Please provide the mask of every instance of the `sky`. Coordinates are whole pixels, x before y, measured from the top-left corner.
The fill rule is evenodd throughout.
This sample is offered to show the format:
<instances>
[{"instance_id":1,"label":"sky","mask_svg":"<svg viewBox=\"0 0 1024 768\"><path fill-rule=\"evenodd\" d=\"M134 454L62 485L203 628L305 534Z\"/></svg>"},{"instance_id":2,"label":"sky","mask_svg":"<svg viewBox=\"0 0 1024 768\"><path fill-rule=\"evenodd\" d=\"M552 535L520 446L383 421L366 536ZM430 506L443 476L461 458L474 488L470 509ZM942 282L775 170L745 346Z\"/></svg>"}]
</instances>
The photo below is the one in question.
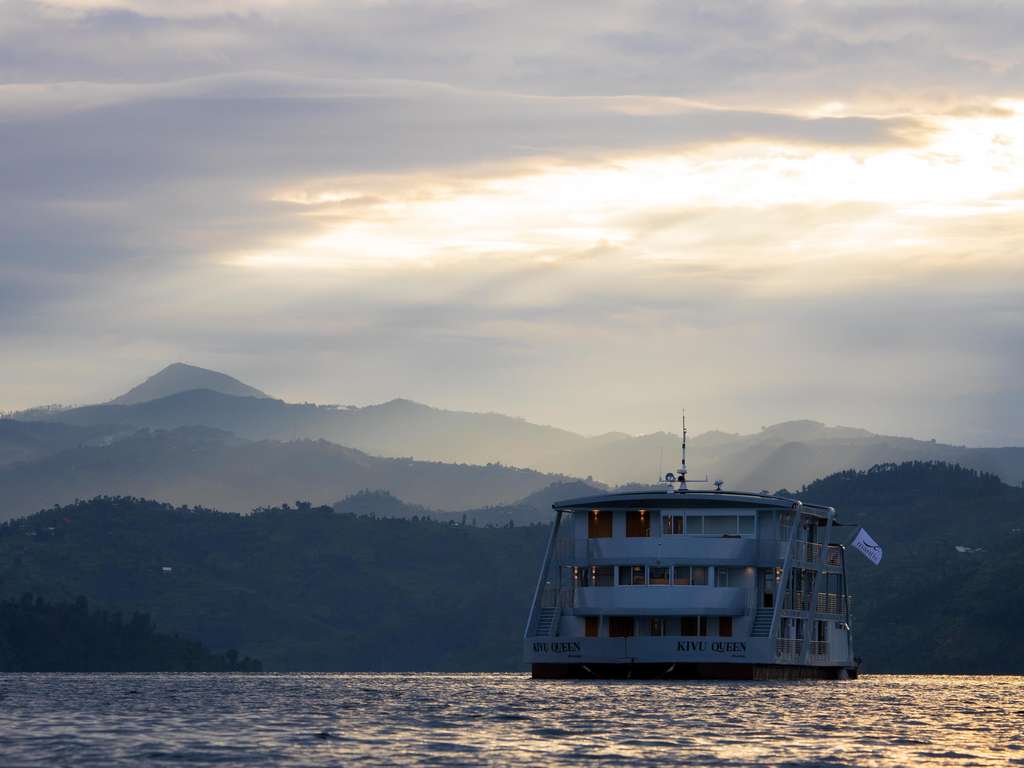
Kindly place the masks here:
<instances>
[{"instance_id":1,"label":"sky","mask_svg":"<svg viewBox=\"0 0 1024 768\"><path fill-rule=\"evenodd\" d=\"M968 445L1024 445L1024 46L1024 3L780 2L322 2L299 0L1 0L0 25L0 410L108 400L174 360L222 370L287 400L366 405L402 396L445 408L502 412L587 433L675 430L684 405L692 428L750 432L779 421L801 418Z\"/></svg>"}]
</instances>

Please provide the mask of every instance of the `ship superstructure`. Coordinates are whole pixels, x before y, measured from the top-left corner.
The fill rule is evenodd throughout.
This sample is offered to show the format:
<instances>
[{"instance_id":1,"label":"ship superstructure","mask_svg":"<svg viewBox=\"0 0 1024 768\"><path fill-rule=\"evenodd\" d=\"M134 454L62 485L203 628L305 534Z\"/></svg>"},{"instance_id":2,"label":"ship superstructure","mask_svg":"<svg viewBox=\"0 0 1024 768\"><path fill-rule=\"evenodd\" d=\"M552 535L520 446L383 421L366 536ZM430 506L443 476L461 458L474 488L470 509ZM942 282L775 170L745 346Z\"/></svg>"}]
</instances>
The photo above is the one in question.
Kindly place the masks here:
<instances>
[{"instance_id":1,"label":"ship superstructure","mask_svg":"<svg viewBox=\"0 0 1024 768\"><path fill-rule=\"evenodd\" d=\"M525 655L535 677L822 678L844 678L857 675L850 626L844 547L838 544L835 509L765 494L713 491L692 491L686 479L684 426L683 459L679 472L666 475L665 490L604 494L554 503L555 518L525 633Z\"/></svg>"}]
</instances>

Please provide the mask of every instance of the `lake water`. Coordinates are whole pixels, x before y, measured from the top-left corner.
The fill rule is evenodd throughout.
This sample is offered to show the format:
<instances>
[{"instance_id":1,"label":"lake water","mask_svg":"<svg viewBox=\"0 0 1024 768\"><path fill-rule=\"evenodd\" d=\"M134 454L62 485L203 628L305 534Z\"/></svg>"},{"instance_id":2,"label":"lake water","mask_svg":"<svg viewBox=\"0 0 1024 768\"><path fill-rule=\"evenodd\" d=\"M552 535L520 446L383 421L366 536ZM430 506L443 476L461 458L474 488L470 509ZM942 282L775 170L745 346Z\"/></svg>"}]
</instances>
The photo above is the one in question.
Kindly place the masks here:
<instances>
[{"instance_id":1,"label":"lake water","mask_svg":"<svg viewBox=\"0 0 1024 768\"><path fill-rule=\"evenodd\" d=\"M520 674L462 674L100 675L0 675L0 762L3 766L183 764L209 765L462 764L613 764L617 763L796 766L845 765L895 766L946 765L1003 766L1024 763L1024 678L867 676L850 682L596 682L534 681Z\"/></svg>"}]
</instances>

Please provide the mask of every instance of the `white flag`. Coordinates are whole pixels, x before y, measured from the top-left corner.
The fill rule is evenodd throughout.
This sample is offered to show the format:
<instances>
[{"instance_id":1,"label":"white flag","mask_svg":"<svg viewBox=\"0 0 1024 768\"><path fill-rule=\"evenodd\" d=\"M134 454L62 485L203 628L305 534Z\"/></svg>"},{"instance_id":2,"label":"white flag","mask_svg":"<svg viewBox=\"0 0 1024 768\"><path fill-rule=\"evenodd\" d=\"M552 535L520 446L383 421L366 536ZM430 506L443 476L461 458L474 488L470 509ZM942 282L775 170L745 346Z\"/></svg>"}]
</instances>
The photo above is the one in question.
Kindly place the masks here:
<instances>
[{"instance_id":1,"label":"white flag","mask_svg":"<svg viewBox=\"0 0 1024 768\"><path fill-rule=\"evenodd\" d=\"M883 557L883 550L862 527L859 532L852 542L851 546L859 551L868 559L876 565L879 565Z\"/></svg>"}]
</instances>

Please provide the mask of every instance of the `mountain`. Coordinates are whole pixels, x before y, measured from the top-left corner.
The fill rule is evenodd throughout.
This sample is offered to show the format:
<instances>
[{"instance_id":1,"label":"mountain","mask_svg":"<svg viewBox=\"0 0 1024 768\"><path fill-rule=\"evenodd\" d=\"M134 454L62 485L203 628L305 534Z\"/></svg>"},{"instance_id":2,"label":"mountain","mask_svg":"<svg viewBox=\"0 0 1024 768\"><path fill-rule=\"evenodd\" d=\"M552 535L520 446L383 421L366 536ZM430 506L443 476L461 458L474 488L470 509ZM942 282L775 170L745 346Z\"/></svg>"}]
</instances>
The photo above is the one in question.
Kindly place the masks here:
<instances>
[{"instance_id":1,"label":"mountain","mask_svg":"<svg viewBox=\"0 0 1024 768\"><path fill-rule=\"evenodd\" d=\"M591 477L608 484L651 482L677 464L679 436L664 432L635 437L610 434L592 438L506 416L443 410L401 399L362 408L287 403L269 398L239 397L208 390L192 390L133 405L95 405L53 412L18 415L91 428L119 425L161 429L200 425L226 430L252 440L324 439L377 455L456 463L500 463L579 477ZM749 436L714 431L693 437L688 445L691 478L707 473L710 480L723 479L727 488L753 490L801 486L827 474L849 468L865 469L879 463L919 460L953 462L997 475L1014 485L1024 480L1024 448L972 448L877 434L853 428L827 426L818 422L800 421L773 425Z\"/></svg>"},{"instance_id":2,"label":"mountain","mask_svg":"<svg viewBox=\"0 0 1024 768\"><path fill-rule=\"evenodd\" d=\"M381 515L394 501L373 493L358 500L359 515L303 504L243 516L132 499L99 498L41 512L0 526L0 598L30 591L54 600L84 594L106 610L147 611L160 627L197 638L217 652L233 647L275 670L521 670L521 635L551 526L487 527ZM798 496L806 500L835 506L847 541L862 525L884 546L885 558L877 568L851 549L848 554L856 651L870 673L1023 674L1024 656L1019 639L1024 626L1024 491L1004 485L996 477L949 465L912 463L839 473L807 486Z\"/></svg>"},{"instance_id":3,"label":"mountain","mask_svg":"<svg viewBox=\"0 0 1024 768\"><path fill-rule=\"evenodd\" d=\"M23 421L7 418L0 418L0 467L21 462L29 462L71 448L87 445L106 445L122 436L133 433L135 429L112 426L91 426L85 427L53 422L41 422Z\"/></svg>"},{"instance_id":4,"label":"mountain","mask_svg":"<svg viewBox=\"0 0 1024 768\"><path fill-rule=\"evenodd\" d=\"M404 399L363 407L287 403L264 395L222 374L176 363L112 403L59 410L41 409L16 414L16 418L117 432L137 428L165 429L202 426L228 431L248 440L326 440L379 456L457 463L499 463L576 477L591 477L606 484L649 483L678 464L679 436L664 432L638 436L610 433L592 437L495 413L478 413L439 409ZM880 463L912 461L945 461L996 474L1013 485L1024 481L1024 447L972 448L873 433L860 429L800 420L780 423L748 435L714 431L692 437L688 456L692 479L707 473L710 480L723 479L727 489L750 490L798 487L830 473L850 468L865 469ZM230 392L224 380L246 389L242 394ZM160 395L179 386L191 388ZM169 384L149 387L155 379Z\"/></svg>"},{"instance_id":5,"label":"mountain","mask_svg":"<svg viewBox=\"0 0 1024 768\"><path fill-rule=\"evenodd\" d=\"M110 401L113 405L130 405L144 402L191 390L208 390L234 396L245 397L268 398L266 394L226 374L179 362L171 364L122 395Z\"/></svg>"},{"instance_id":6,"label":"mountain","mask_svg":"<svg viewBox=\"0 0 1024 768\"><path fill-rule=\"evenodd\" d=\"M0 520L28 514L41 508L102 494L160 497L176 504L207 504L238 512L298 499L329 502L364 489L383 489L410 503L451 510L467 509L516 501L564 477L493 464L485 466L380 458L324 441L302 440L289 442L244 440L226 432L203 427L189 427L170 430L142 430L104 446L78 446L33 461L0 467Z\"/></svg>"},{"instance_id":7,"label":"mountain","mask_svg":"<svg viewBox=\"0 0 1024 768\"><path fill-rule=\"evenodd\" d=\"M588 495L608 490L594 484L581 481L557 481L515 502L456 511L432 509L404 502L385 491L361 491L335 503L332 509L341 514L352 514L411 519L419 518L486 526L499 526L549 523L553 518L552 504L556 501Z\"/></svg>"}]
</instances>

